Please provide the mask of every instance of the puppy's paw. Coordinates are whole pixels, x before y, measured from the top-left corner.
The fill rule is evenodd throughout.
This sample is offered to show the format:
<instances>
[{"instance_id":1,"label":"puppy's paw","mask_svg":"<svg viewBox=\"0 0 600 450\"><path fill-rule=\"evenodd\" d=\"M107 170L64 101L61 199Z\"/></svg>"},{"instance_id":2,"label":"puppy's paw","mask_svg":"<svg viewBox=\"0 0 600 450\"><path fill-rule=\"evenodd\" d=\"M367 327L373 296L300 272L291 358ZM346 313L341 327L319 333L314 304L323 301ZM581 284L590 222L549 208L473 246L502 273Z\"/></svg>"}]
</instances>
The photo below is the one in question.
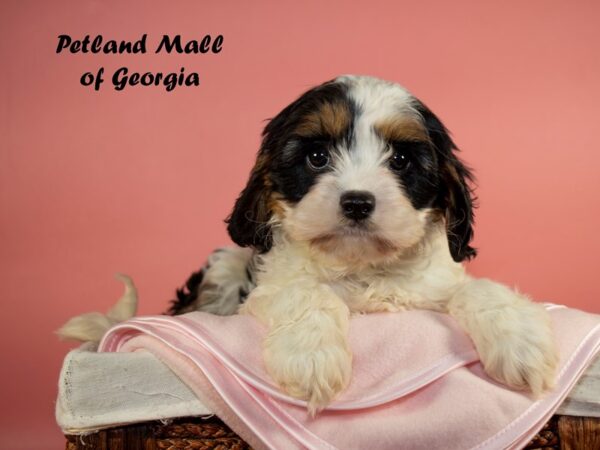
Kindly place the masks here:
<instances>
[{"instance_id":1,"label":"puppy's paw","mask_svg":"<svg viewBox=\"0 0 600 450\"><path fill-rule=\"evenodd\" d=\"M273 345L272 341L267 340L265 350L265 362L268 373L281 388L292 397L307 401L309 413L313 416L328 405L340 392L346 388L350 380L352 359L350 352L344 345L328 344L311 349L305 349L292 345L285 349L281 348L280 343Z\"/></svg>"},{"instance_id":2,"label":"puppy's paw","mask_svg":"<svg viewBox=\"0 0 600 450\"><path fill-rule=\"evenodd\" d=\"M496 331L493 336L480 336L476 343L485 370L489 376L500 382L517 389L529 389L537 398L545 390L553 387L558 363L558 353L555 346L547 313L542 308L532 304L520 312L520 319L530 316L528 320L520 320L515 323L508 323L509 318L501 315L497 318Z\"/></svg>"}]
</instances>

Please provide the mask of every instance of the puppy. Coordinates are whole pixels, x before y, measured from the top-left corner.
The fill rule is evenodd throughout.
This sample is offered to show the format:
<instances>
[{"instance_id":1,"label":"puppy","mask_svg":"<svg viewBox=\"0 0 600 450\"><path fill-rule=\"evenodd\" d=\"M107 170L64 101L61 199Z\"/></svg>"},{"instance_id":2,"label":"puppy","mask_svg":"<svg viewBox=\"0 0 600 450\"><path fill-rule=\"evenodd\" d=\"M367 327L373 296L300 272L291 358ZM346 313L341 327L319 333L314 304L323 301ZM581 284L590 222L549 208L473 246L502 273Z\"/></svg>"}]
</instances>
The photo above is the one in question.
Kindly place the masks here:
<instances>
[{"instance_id":1,"label":"puppy","mask_svg":"<svg viewBox=\"0 0 600 450\"><path fill-rule=\"evenodd\" d=\"M461 262L477 255L469 244L473 235L473 197L469 184L473 175L458 157L456 147L443 123L421 102L397 84L365 76L343 76L309 90L270 121L263 132L263 139L252 173L227 222L229 235L240 247L224 249L212 255L208 267L193 275L171 310L176 313L197 309L226 314L234 312L247 295L238 312L255 316L270 329L264 344L264 362L271 377L291 396L306 400L312 413L325 407L350 383L352 358L347 339L349 319L353 313L394 312L416 308L451 314L471 337L489 376L516 389L530 389L536 396L553 384L557 358L548 315L543 307L505 286L486 279L474 279L467 274Z\"/></svg>"}]
</instances>

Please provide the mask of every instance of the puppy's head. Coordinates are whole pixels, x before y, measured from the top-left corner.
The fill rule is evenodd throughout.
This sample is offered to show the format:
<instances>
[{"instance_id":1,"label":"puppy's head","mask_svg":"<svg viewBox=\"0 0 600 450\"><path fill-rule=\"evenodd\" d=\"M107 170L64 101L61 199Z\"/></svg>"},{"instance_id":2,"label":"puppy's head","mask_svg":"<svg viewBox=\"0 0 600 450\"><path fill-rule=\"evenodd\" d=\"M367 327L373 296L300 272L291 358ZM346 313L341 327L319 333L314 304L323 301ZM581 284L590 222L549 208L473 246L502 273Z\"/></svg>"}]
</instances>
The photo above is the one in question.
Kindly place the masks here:
<instances>
[{"instance_id":1,"label":"puppy's head","mask_svg":"<svg viewBox=\"0 0 600 450\"><path fill-rule=\"evenodd\" d=\"M311 89L279 113L265 128L261 147L247 185L241 194L228 221L228 230L234 242L242 246L252 246L263 252L272 248L272 226L280 226L288 239L305 242L315 249L343 260L382 261L402 254L422 241L430 222L444 219L451 255L456 262L476 255L470 245L473 218L471 192L467 183L471 178L470 172L456 156L456 148L443 124L427 107L398 85L369 77L344 76Z\"/></svg>"}]
</instances>

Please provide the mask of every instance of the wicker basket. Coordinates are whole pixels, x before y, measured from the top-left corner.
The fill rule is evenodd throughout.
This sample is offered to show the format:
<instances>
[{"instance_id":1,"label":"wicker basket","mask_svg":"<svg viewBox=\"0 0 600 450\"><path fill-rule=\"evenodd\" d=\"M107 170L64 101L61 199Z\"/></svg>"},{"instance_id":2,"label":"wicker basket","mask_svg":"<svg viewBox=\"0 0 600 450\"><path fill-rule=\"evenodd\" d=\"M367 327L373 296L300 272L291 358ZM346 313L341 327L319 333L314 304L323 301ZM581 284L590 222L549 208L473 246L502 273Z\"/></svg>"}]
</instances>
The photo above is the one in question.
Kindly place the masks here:
<instances>
[{"instance_id":1,"label":"wicker basket","mask_svg":"<svg viewBox=\"0 0 600 450\"><path fill-rule=\"evenodd\" d=\"M197 450L201 449L222 450L229 449L242 450L251 448L218 418L214 416L209 418L182 418L165 425L160 422L149 422L104 430L88 436L67 436L66 450L90 450L94 449L111 450L177 450L184 449ZM557 449L570 450L600 450L600 419L568 416L554 416L534 438L526 448L530 450L536 449L543 450Z\"/></svg>"}]
</instances>

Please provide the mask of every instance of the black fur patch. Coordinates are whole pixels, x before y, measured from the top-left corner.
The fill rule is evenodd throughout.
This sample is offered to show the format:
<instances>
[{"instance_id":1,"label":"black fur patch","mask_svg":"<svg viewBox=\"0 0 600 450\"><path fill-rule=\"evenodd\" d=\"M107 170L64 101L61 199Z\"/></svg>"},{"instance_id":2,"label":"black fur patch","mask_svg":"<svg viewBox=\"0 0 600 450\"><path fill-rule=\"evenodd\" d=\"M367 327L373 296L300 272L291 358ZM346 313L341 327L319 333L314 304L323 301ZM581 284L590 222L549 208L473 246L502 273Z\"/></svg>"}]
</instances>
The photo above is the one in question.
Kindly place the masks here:
<instances>
[{"instance_id":1,"label":"black fur patch","mask_svg":"<svg viewBox=\"0 0 600 450\"><path fill-rule=\"evenodd\" d=\"M204 273L207 267L204 267L196 272L192 273L186 282L184 287L176 290L176 299L171 301L171 305L166 314L171 315L177 315L188 311L188 309L194 304L198 297L201 285L204 277Z\"/></svg>"},{"instance_id":2,"label":"black fur patch","mask_svg":"<svg viewBox=\"0 0 600 450\"><path fill-rule=\"evenodd\" d=\"M438 194L433 205L445 215L450 252L454 260L458 262L475 257L477 253L476 249L468 245L473 237L475 199L469 183L474 183L474 177L471 171L457 156L458 149L452 140L447 129L432 111L421 102L417 102L416 108L423 117L427 130L437 155L439 180Z\"/></svg>"},{"instance_id":3,"label":"black fur patch","mask_svg":"<svg viewBox=\"0 0 600 450\"><path fill-rule=\"evenodd\" d=\"M307 166L306 159L310 151L321 148L331 152L334 145L333 141L321 138L313 139L294 139L287 144L285 153L281 157L276 159L272 173L272 177L274 190L282 195L282 198L291 203L295 203L300 201L321 174L327 172L328 169L317 171L311 169Z\"/></svg>"},{"instance_id":4,"label":"black fur patch","mask_svg":"<svg viewBox=\"0 0 600 450\"><path fill-rule=\"evenodd\" d=\"M439 176L437 168L437 157L435 152L430 143L414 141L397 141L391 143L395 150L404 153L408 159L409 164L404 170L393 170L397 175L412 205L416 209L421 209L431 207L436 200L439 188Z\"/></svg>"},{"instance_id":5,"label":"black fur patch","mask_svg":"<svg viewBox=\"0 0 600 450\"><path fill-rule=\"evenodd\" d=\"M356 107L347 96L347 86L330 81L308 91L284 109L268 123L263 132L263 141L254 167L247 185L240 195L231 214L227 219L229 233L233 241L242 247L251 246L262 252L268 251L272 244L268 222L271 217L274 199L280 198L292 203L299 202L320 175L306 166L306 155L313 145L323 145L329 148L341 141L350 141L352 137L354 117L356 113ZM315 113L324 109L331 112L331 104L348 112L347 126L340 127L340 132L335 135L327 134L327 130L337 127L326 124L319 128L317 120L312 121L313 126L306 126L306 117L314 117ZM323 132L310 132L322 128Z\"/></svg>"}]
</instances>

